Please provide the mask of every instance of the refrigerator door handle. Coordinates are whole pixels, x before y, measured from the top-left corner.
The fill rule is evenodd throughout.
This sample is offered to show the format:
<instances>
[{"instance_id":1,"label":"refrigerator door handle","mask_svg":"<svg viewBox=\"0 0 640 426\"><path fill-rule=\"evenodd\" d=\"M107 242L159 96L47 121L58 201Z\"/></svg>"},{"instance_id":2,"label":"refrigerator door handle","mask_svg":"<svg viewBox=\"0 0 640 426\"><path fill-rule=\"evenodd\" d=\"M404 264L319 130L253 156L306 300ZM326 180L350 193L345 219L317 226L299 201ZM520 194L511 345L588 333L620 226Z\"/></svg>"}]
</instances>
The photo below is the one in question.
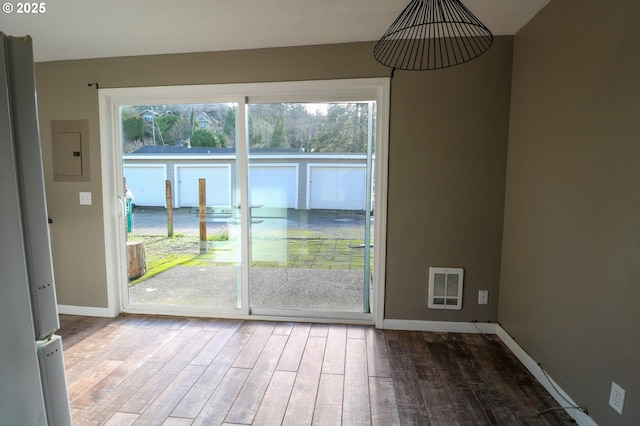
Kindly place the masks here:
<instances>
[{"instance_id":1,"label":"refrigerator door handle","mask_svg":"<svg viewBox=\"0 0 640 426\"><path fill-rule=\"evenodd\" d=\"M120 204L120 208L118 214L119 217L123 217L125 212L125 205L122 198L123 197L117 196L118 203Z\"/></svg>"}]
</instances>

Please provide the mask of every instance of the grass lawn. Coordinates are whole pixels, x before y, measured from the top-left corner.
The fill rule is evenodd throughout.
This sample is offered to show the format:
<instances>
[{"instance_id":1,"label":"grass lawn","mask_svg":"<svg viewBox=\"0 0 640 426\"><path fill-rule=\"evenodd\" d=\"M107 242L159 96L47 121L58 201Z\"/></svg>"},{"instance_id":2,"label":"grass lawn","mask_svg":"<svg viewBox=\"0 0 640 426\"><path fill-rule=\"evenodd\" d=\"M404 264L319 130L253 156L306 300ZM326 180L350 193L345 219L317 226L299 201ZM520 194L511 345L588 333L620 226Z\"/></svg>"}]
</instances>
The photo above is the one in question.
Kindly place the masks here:
<instances>
[{"instance_id":1,"label":"grass lawn","mask_svg":"<svg viewBox=\"0 0 640 426\"><path fill-rule=\"evenodd\" d=\"M351 270L360 270L364 268L364 240L354 239L323 238L307 231L289 231L286 238L279 238L275 236L254 237L252 243L252 267ZM146 253L147 274L129 283L135 285L160 273L178 265L195 266L226 266L239 263L237 242L227 240L216 234L208 236L207 253L201 253L199 237L193 236L176 235L171 238L160 235L151 235L129 234L128 241L144 241Z\"/></svg>"}]
</instances>

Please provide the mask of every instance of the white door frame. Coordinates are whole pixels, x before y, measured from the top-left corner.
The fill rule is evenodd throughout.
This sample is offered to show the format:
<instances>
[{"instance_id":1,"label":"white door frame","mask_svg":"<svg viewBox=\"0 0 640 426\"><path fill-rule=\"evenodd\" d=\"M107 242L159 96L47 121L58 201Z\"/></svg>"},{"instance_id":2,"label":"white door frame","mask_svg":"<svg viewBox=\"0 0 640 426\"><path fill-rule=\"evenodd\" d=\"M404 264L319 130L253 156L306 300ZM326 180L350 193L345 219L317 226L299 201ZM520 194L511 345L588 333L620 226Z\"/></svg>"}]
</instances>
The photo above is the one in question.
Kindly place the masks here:
<instances>
[{"instance_id":1,"label":"white door frame","mask_svg":"<svg viewBox=\"0 0 640 426\"><path fill-rule=\"evenodd\" d=\"M308 316L298 318L282 317L287 320L341 321L371 323L381 328L384 320L384 296L385 292L387 191L390 78L369 78L363 79L213 85L99 89L99 99L103 204L108 304L108 311L113 317L124 311L124 301L127 278L124 219L124 192L122 186L122 159L120 135L119 108L124 105L151 104L232 102L238 104L237 141L247 141L246 129L247 123L246 104L259 102L350 102L376 100L377 109L375 160L375 192L374 209L375 213L373 291L372 316L368 314L356 315L346 315L342 318L334 318L330 315ZM243 231L241 244L245 247L242 262L243 296L243 310L187 310L180 308L182 314L225 317L263 319L259 316L250 314L247 280L249 275L248 254L248 233ZM240 143L236 146L239 172L239 186L247 187L248 160L246 143ZM241 190L241 203L246 205L248 201L248 190ZM163 307L162 313L176 314L179 310ZM248 217L242 217L242 222L248 225ZM279 319L277 314L264 319ZM248 209L242 209L242 214L248 216ZM127 312L139 312L135 308Z\"/></svg>"}]
</instances>

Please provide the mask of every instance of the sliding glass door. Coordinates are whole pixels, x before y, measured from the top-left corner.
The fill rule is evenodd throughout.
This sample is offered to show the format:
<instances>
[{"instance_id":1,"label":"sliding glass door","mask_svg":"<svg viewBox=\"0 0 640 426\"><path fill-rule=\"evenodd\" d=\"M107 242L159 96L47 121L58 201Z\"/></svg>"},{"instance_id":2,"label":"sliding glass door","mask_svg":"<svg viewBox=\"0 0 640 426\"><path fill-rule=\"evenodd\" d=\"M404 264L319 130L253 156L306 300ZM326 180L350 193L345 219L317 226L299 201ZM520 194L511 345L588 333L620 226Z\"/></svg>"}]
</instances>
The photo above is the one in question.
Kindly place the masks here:
<instances>
[{"instance_id":1,"label":"sliding glass door","mask_svg":"<svg viewBox=\"0 0 640 426\"><path fill-rule=\"evenodd\" d=\"M250 104L248 110L249 134L249 186L251 222L250 227L250 296L252 312L281 314L297 311L304 315L316 312L370 312L369 287L372 250L372 164L374 140L375 102L273 103Z\"/></svg>"},{"instance_id":2,"label":"sliding glass door","mask_svg":"<svg viewBox=\"0 0 640 426\"><path fill-rule=\"evenodd\" d=\"M191 308L222 309L237 309L242 307L241 236L239 169L237 159L235 122L239 106L235 103L128 105L120 107L121 124L122 164L127 202L127 230L128 284L126 296L128 304L161 310Z\"/></svg>"},{"instance_id":3,"label":"sliding glass door","mask_svg":"<svg viewBox=\"0 0 640 426\"><path fill-rule=\"evenodd\" d=\"M388 79L365 79L360 80L114 89L100 89L101 138L117 142L102 148L103 170L112 177L104 183L108 273L121 285L116 293L124 312L238 317L265 316L342 319L371 321L374 310L380 310L384 284L384 255ZM110 289L110 300L118 299Z\"/></svg>"}]
</instances>

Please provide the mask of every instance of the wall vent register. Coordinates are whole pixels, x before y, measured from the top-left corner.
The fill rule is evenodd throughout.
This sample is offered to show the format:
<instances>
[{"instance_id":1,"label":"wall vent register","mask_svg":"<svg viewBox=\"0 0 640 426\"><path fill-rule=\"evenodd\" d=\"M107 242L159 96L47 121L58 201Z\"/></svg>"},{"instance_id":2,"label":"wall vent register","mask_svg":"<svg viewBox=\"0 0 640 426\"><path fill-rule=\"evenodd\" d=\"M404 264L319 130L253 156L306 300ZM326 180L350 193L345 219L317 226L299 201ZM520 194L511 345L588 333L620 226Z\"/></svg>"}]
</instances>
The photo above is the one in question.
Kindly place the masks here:
<instances>
[{"instance_id":1,"label":"wall vent register","mask_svg":"<svg viewBox=\"0 0 640 426\"><path fill-rule=\"evenodd\" d=\"M463 278L464 272L462 268L430 267L429 272L428 307L432 309L447 309L460 310L462 307L463 285Z\"/></svg>"}]
</instances>

